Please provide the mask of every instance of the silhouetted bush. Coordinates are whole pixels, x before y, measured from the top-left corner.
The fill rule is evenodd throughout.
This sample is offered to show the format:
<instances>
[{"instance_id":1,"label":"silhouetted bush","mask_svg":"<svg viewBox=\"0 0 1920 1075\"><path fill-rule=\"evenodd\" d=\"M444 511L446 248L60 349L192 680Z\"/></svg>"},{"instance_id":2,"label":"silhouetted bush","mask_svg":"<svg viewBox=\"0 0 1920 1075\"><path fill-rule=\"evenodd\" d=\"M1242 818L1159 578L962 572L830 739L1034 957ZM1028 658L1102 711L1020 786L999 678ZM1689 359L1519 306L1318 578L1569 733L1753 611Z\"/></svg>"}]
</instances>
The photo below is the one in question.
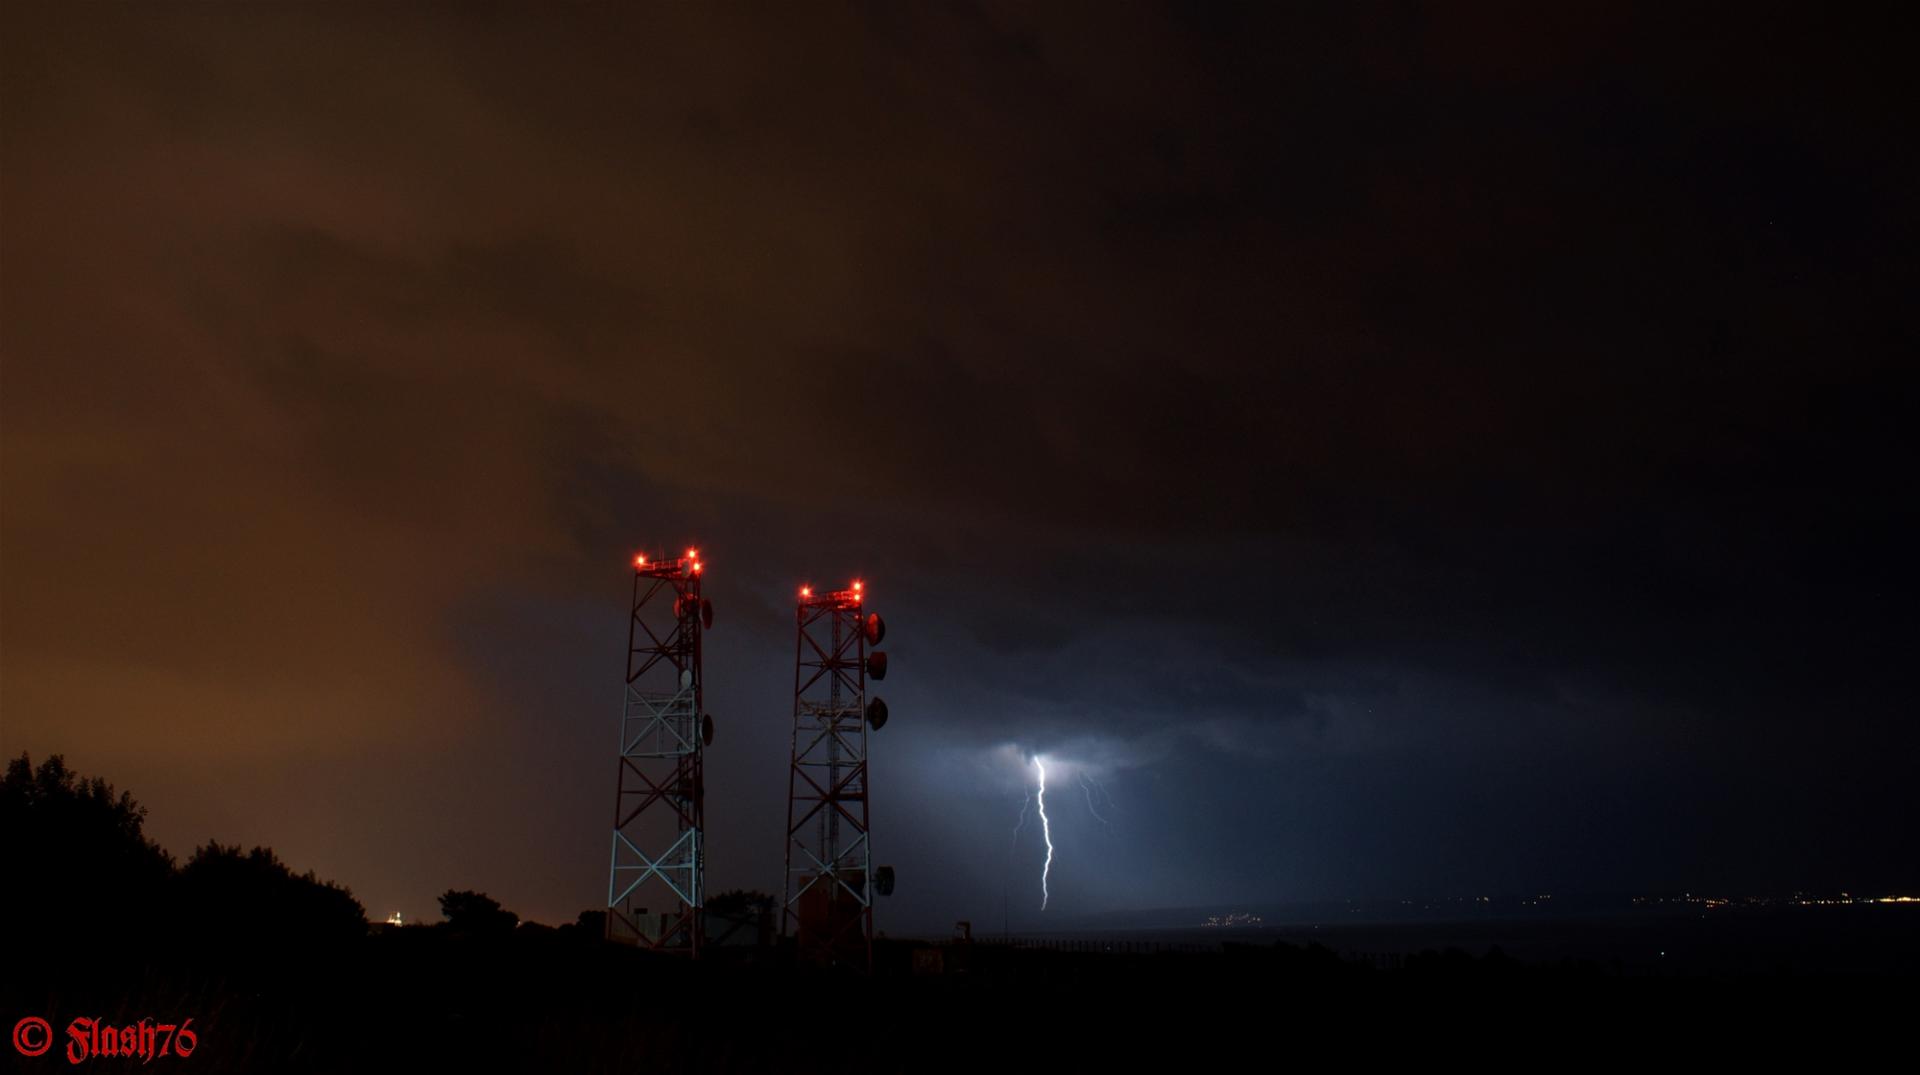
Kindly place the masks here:
<instances>
[{"instance_id":1,"label":"silhouetted bush","mask_svg":"<svg viewBox=\"0 0 1920 1075\"><path fill-rule=\"evenodd\" d=\"M707 898L704 909L710 914L722 914L737 917L755 917L772 913L776 903L776 897L758 890L734 889Z\"/></svg>"},{"instance_id":2,"label":"silhouetted bush","mask_svg":"<svg viewBox=\"0 0 1920 1075\"><path fill-rule=\"evenodd\" d=\"M774 926L774 913L778 902L774 896L758 890L735 889L710 896L705 903L706 935L710 943L738 946L756 946L770 943Z\"/></svg>"},{"instance_id":3,"label":"silhouetted bush","mask_svg":"<svg viewBox=\"0 0 1920 1075\"><path fill-rule=\"evenodd\" d=\"M278 944L331 944L364 936L368 929L363 907L345 887L318 879L312 871L297 876L267 847L255 847L249 851L211 841L197 850L175 877L175 904L178 922L200 937L230 940L271 940Z\"/></svg>"},{"instance_id":4,"label":"silhouetted bush","mask_svg":"<svg viewBox=\"0 0 1920 1075\"><path fill-rule=\"evenodd\" d=\"M520 919L516 913L503 909L499 903L483 893L467 890L449 890L438 899L448 928L453 932L474 936L502 935L513 931Z\"/></svg>"},{"instance_id":5,"label":"silhouetted bush","mask_svg":"<svg viewBox=\"0 0 1920 1075\"><path fill-rule=\"evenodd\" d=\"M606 912L597 908L580 911L574 923L563 924L558 930L570 939L584 941L598 941L604 939L606 927Z\"/></svg>"}]
</instances>

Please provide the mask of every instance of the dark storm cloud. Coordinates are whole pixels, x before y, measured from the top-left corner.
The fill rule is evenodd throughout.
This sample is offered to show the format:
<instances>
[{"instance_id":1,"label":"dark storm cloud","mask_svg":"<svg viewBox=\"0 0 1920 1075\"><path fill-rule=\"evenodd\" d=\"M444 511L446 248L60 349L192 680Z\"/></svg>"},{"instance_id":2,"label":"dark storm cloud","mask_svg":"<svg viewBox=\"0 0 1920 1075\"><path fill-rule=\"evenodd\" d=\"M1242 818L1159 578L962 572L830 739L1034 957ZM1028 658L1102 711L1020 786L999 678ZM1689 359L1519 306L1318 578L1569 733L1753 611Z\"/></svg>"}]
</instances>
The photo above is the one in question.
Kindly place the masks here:
<instances>
[{"instance_id":1,"label":"dark storm cloud","mask_svg":"<svg viewBox=\"0 0 1920 1075\"><path fill-rule=\"evenodd\" d=\"M1649 24L1613 10L1508 13L1101 9L852 7L810 12L227 10L9 12L4 89L5 718L9 746L62 751L146 794L163 840L257 839L417 914L444 885L478 885L543 918L593 901L615 666L624 554L696 539L711 550L727 646L715 646L714 869L718 883L774 883L792 585L865 573L895 625L895 847L913 860L905 918L965 917L999 882L951 867L935 848L1002 855L1022 775L996 749L1063 751L1112 774L1132 826L1066 894L1067 907L1478 886L1907 882L1914 841L1894 767L1913 739L1895 719L1913 516L1892 482L1910 398L1892 377L1915 341L1903 316L1914 163L1865 27L1775 15Z\"/></svg>"}]
</instances>

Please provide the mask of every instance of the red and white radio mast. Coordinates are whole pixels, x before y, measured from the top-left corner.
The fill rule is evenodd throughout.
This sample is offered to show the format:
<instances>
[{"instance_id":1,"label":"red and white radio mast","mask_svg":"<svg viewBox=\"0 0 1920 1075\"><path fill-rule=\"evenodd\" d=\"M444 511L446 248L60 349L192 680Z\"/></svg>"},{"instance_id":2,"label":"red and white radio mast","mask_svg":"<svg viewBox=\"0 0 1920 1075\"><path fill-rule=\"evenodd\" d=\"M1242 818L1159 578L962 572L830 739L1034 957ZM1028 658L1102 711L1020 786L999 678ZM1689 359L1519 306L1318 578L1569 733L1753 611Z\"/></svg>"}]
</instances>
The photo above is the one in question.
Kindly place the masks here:
<instances>
[{"instance_id":1,"label":"red and white radio mast","mask_svg":"<svg viewBox=\"0 0 1920 1075\"><path fill-rule=\"evenodd\" d=\"M887 654L874 648L885 636L884 620L864 607L864 583L855 580L847 589L816 595L810 586L799 590L786 858L782 907L782 935L793 935L800 960L872 969L873 897L892 894L894 878L892 867L873 867L867 734L884 726L888 713L884 700L867 695L867 681L885 679Z\"/></svg>"},{"instance_id":2,"label":"red and white radio mast","mask_svg":"<svg viewBox=\"0 0 1920 1075\"><path fill-rule=\"evenodd\" d=\"M606 937L645 947L697 955L703 939L704 847L702 750L713 738L712 718L705 711L701 661L703 632L712 625L712 605L700 595L704 564L697 549L689 548L684 556L664 559L635 555L608 898Z\"/></svg>"}]
</instances>

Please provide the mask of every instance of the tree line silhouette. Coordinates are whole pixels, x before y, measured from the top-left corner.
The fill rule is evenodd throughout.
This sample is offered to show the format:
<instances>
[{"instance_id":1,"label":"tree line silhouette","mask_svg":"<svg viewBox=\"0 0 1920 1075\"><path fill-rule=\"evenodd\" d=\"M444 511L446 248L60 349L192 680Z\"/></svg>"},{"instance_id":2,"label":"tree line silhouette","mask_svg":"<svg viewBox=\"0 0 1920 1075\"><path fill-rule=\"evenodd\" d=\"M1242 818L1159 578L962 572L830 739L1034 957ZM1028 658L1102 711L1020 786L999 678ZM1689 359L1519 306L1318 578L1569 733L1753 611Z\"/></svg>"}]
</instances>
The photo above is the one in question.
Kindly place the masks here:
<instances>
[{"instance_id":1,"label":"tree line silhouette","mask_svg":"<svg viewBox=\"0 0 1920 1075\"><path fill-rule=\"evenodd\" d=\"M243 950L269 938L275 951L324 948L366 936L373 928L350 888L307 872L297 873L267 847L206 841L181 863L144 832L147 808L100 777L85 777L68 766L62 754L48 755L36 766L26 752L10 760L0 778L0 854L8 865L9 883L0 886L0 927L29 948L85 945L88 939L132 932L188 939L196 946ZM484 892L450 889L439 897L443 931L458 938L496 938L524 928L543 933L548 927L525 921ZM760 891L736 890L711 896L707 910L729 933L750 941L769 929L774 898ZM602 936L603 912L590 909L555 931L582 939Z\"/></svg>"},{"instance_id":2,"label":"tree line silhouette","mask_svg":"<svg viewBox=\"0 0 1920 1075\"><path fill-rule=\"evenodd\" d=\"M181 863L144 832L147 808L100 777L85 777L68 767L62 754L49 755L36 765L26 752L10 760L0 778L0 854L8 864L8 883L0 886L0 924L26 948L69 947L106 936L190 937L196 945L239 948L270 938L275 951L331 946L365 936L370 929L364 907L347 887L318 877L312 870L298 874L268 847L206 841ZM460 934L489 935L513 930L520 919L481 892L450 890L439 899L447 928Z\"/></svg>"}]
</instances>

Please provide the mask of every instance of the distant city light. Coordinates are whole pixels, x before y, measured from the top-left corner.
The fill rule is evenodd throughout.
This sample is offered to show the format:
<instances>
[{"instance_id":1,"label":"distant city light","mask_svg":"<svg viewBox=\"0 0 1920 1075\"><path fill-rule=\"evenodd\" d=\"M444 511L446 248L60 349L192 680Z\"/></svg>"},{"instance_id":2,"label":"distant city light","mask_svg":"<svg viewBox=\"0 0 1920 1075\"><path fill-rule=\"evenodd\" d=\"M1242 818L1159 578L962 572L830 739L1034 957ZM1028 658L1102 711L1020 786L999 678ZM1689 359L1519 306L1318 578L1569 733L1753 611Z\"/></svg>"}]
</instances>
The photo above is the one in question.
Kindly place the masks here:
<instances>
[{"instance_id":1,"label":"distant city light","mask_svg":"<svg viewBox=\"0 0 1920 1075\"><path fill-rule=\"evenodd\" d=\"M1214 928L1227 928L1260 926L1263 920L1261 916L1256 914L1240 912L1235 912L1222 915L1211 915L1201 924L1205 927Z\"/></svg>"}]
</instances>

